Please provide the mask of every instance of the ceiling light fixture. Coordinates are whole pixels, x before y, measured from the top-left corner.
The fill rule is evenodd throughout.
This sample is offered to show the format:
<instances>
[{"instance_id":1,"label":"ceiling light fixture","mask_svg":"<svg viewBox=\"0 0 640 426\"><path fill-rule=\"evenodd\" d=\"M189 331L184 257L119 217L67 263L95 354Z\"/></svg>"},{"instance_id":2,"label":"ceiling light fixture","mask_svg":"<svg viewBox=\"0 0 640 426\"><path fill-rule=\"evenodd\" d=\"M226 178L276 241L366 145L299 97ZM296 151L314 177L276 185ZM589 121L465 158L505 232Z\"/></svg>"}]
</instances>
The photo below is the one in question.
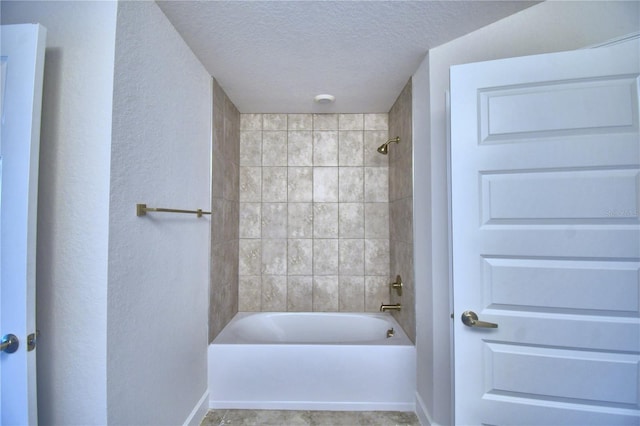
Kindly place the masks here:
<instances>
[{"instance_id":1,"label":"ceiling light fixture","mask_svg":"<svg viewBox=\"0 0 640 426\"><path fill-rule=\"evenodd\" d=\"M314 101L319 104L326 104L333 103L335 100L335 96L328 94L320 94L316 96L315 95Z\"/></svg>"}]
</instances>

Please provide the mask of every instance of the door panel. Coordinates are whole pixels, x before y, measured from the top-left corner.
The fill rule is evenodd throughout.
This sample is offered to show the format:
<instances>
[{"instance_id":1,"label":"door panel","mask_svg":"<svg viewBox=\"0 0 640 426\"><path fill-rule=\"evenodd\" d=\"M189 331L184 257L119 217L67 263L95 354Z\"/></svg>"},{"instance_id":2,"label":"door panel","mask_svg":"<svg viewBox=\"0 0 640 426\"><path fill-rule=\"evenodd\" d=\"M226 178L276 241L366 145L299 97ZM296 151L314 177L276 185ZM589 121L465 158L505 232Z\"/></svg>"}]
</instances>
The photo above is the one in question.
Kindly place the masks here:
<instances>
[{"instance_id":1,"label":"door panel","mask_svg":"<svg viewBox=\"0 0 640 426\"><path fill-rule=\"evenodd\" d=\"M0 423L10 425L37 424L36 363L35 351L28 348L28 336L36 331L35 316L35 267L37 196L41 109L46 29L36 24L1 26L1 55L3 60L2 91L2 120L0 144L1 177L0 182L0 229L1 233L0 262L0 335L14 334L19 340L18 349L13 353L0 352Z\"/></svg>"},{"instance_id":2,"label":"door panel","mask_svg":"<svg viewBox=\"0 0 640 426\"><path fill-rule=\"evenodd\" d=\"M640 147L638 85L640 44L637 40L612 47L456 66L451 69L452 213L456 424L640 424ZM459 320L463 311L475 310L480 320L499 324L496 329L467 327Z\"/></svg>"}]
</instances>

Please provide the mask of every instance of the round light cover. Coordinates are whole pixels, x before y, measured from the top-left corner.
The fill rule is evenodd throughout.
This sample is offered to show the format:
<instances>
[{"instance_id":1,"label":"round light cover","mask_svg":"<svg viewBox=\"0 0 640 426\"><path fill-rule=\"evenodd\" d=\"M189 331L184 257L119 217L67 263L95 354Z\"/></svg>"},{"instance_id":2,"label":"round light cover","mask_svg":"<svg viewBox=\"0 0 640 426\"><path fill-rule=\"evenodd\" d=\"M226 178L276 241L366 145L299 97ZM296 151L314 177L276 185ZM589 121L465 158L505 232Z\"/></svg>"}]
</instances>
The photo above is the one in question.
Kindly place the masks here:
<instances>
[{"instance_id":1,"label":"round light cover","mask_svg":"<svg viewBox=\"0 0 640 426\"><path fill-rule=\"evenodd\" d=\"M335 96L328 94L320 94L316 96L315 96L314 100L316 103L323 104L327 104L331 103L335 101Z\"/></svg>"}]
</instances>

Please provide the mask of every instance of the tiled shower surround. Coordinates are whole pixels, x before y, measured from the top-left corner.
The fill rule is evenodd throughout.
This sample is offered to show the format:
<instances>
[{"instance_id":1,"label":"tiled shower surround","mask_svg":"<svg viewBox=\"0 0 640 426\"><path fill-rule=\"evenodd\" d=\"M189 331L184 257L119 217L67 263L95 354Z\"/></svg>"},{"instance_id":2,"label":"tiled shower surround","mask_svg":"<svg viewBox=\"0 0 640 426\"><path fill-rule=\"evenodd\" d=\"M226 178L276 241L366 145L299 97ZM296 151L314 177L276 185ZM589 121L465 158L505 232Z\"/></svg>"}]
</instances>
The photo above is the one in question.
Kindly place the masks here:
<instances>
[{"instance_id":1,"label":"tiled shower surround","mask_svg":"<svg viewBox=\"0 0 640 426\"><path fill-rule=\"evenodd\" d=\"M389 176L388 157L375 152L377 148L388 139L388 114L240 114L240 154L239 283L238 310L244 311L378 311L381 302L389 303Z\"/></svg>"},{"instance_id":2,"label":"tiled shower surround","mask_svg":"<svg viewBox=\"0 0 640 426\"><path fill-rule=\"evenodd\" d=\"M403 289L402 296L398 296L394 290L391 295L391 302L396 303L401 303L403 307L401 311L392 313L410 338L415 342L415 288L413 254L413 166L412 107L412 84L410 80L406 85L389 112L389 124L390 134L401 138L400 143L390 146L388 155L389 159L390 262L391 274L394 279L396 275L401 275L403 283Z\"/></svg>"},{"instance_id":3,"label":"tiled shower surround","mask_svg":"<svg viewBox=\"0 0 640 426\"><path fill-rule=\"evenodd\" d=\"M211 256L209 306L209 341L210 343L238 311L238 230L239 202L240 114L217 82L213 79L213 107L212 166L211 198L212 202L211 227Z\"/></svg>"}]
</instances>

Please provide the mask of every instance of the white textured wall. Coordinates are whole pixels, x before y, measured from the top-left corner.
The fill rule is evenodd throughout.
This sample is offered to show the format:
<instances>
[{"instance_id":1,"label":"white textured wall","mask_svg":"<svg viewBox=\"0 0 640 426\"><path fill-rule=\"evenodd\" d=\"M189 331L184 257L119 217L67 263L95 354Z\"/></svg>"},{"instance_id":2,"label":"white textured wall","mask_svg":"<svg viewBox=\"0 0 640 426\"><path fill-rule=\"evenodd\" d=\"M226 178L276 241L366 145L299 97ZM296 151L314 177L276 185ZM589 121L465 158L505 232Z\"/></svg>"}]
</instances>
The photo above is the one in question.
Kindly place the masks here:
<instances>
[{"instance_id":1,"label":"white textured wall","mask_svg":"<svg viewBox=\"0 0 640 426\"><path fill-rule=\"evenodd\" d=\"M116 6L115 2L8 2L3 0L1 6L2 24L38 22L47 28L47 38L41 135L37 259L37 320L41 335L38 341L38 378L39 420L41 424L106 424L107 266L111 122Z\"/></svg>"},{"instance_id":2,"label":"white textured wall","mask_svg":"<svg viewBox=\"0 0 640 426\"><path fill-rule=\"evenodd\" d=\"M416 259L431 258L432 268L416 267L416 283L424 287L417 289L417 304L418 396L421 403L418 410L424 422L427 418L433 424L452 424L450 328L449 265L449 250L447 228L447 162L445 92L448 88L450 65L582 48L640 30L640 3L604 1L584 2L547 1L458 39L431 50L428 57L414 77L414 98L426 97L430 99L430 130L418 123L414 129L415 161L424 161L430 151L430 174L424 170L416 170L415 178L414 209L415 213L431 208L431 223L427 215L415 214ZM429 69L429 87L417 83L418 77L424 77L425 67ZM428 237L430 229L430 249L417 241ZM416 112L414 123L421 122ZM430 179L432 185L421 185Z\"/></svg>"},{"instance_id":3,"label":"white textured wall","mask_svg":"<svg viewBox=\"0 0 640 426\"><path fill-rule=\"evenodd\" d=\"M119 2L118 10L113 100L114 104L110 203L108 321L108 420L110 424L137 425L182 424L207 392L207 343L210 217L158 213L136 218L135 203L146 203L150 206L184 209L202 208L208 210L210 205L211 78L154 2L134 2Z\"/></svg>"}]
</instances>

